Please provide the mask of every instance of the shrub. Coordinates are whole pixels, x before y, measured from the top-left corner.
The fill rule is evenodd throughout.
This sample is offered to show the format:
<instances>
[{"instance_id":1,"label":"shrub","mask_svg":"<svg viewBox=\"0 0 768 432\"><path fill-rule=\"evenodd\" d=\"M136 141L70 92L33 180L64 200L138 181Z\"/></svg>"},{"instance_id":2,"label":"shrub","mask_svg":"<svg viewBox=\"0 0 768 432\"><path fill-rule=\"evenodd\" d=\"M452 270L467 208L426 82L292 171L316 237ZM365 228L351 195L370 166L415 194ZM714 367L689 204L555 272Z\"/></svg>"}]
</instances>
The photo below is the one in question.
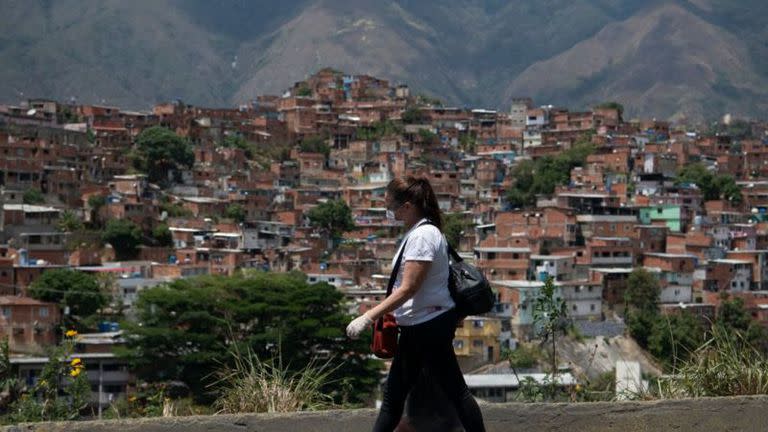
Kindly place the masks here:
<instances>
[{"instance_id":1,"label":"shrub","mask_svg":"<svg viewBox=\"0 0 768 432\"><path fill-rule=\"evenodd\" d=\"M215 373L218 398L213 404L221 413L269 412L290 412L306 410L315 410L333 407L333 398L323 393L321 389L328 381L329 377L334 370L328 362L320 363L315 359L311 360L303 369L293 372L283 365L282 358L279 354L268 361L261 360L250 348L243 353L235 345L230 351L233 362L233 367L224 366Z\"/></svg>"},{"instance_id":2,"label":"shrub","mask_svg":"<svg viewBox=\"0 0 768 432\"><path fill-rule=\"evenodd\" d=\"M768 394L768 357L750 344L742 333L722 326L715 326L712 330L712 336L686 361L682 363L673 377L658 380L659 395L664 398L691 397L711 397Z\"/></svg>"}]
</instances>

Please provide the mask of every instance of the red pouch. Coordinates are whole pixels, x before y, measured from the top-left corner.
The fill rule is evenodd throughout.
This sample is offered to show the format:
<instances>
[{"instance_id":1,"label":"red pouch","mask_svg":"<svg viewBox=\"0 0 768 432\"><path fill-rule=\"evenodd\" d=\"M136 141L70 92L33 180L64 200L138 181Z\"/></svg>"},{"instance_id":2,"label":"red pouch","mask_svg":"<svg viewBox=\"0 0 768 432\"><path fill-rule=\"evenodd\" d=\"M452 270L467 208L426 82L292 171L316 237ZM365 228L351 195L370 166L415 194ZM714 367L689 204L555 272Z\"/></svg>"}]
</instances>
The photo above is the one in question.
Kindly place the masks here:
<instances>
[{"instance_id":1,"label":"red pouch","mask_svg":"<svg viewBox=\"0 0 768 432\"><path fill-rule=\"evenodd\" d=\"M382 359L388 359L394 357L398 341L398 327L394 315L389 313L376 320L373 327L373 335L371 345L371 349L374 355Z\"/></svg>"}]
</instances>

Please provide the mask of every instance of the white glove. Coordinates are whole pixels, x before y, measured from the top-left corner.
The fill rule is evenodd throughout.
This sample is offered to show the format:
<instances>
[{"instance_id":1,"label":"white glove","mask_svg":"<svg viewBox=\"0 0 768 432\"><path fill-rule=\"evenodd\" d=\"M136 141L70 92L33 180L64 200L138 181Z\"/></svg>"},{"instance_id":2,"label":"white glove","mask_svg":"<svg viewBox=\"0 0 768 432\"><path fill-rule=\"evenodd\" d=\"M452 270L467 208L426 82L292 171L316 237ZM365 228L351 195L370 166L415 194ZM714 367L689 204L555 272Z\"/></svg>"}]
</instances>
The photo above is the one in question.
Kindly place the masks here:
<instances>
[{"instance_id":1,"label":"white glove","mask_svg":"<svg viewBox=\"0 0 768 432\"><path fill-rule=\"evenodd\" d=\"M367 328L374 322L365 314L363 314L350 322L345 330L349 338L355 339Z\"/></svg>"}]
</instances>

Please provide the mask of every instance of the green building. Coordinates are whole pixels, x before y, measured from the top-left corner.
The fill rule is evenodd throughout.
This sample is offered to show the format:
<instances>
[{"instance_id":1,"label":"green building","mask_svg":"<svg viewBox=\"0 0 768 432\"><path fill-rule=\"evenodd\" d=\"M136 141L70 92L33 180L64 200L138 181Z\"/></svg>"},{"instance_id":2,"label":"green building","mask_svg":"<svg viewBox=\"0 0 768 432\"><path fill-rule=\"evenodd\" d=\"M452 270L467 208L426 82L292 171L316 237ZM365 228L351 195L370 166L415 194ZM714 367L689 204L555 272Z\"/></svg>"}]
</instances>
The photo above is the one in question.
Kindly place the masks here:
<instances>
[{"instance_id":1,"label":"green building","mask_svg":"<svg viewBox=\"0 0 768 432\"><path fill-rule=\"evenodd\" d=\"M669 228L671 232L681 232L683 227L683 210L681 205L659 205L639 209L639 218L642 225L653 225L662 222Z\"/></svg>"}]
</instances>

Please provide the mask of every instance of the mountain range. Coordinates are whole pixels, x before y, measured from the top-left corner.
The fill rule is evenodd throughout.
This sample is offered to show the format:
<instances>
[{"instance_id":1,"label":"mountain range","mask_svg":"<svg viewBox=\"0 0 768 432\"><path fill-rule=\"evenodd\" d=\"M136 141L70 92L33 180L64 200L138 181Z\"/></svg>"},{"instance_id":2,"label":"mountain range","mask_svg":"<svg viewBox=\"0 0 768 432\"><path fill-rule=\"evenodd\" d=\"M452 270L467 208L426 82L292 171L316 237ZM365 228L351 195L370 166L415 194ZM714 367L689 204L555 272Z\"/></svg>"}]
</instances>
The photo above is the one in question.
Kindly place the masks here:
<instances>
[{"instance_id":1,"label":"mountain range","mask_svg":"<svg viewBox=\"0 0 768 432\"><path fill-rule=\"evenodd\" d=\"M440 98L450 105L506 109L514 97L532 97L536 104L554 104L579 109L610 100L624 104L627 116L710 121L727 113L746 118L764 117L768 103L768 5L765 0L363 0L348 2L336 0L63 0L1 0L0 25L0 102L14 103L27 98L42 97L145 109L158 102L176 99L202 106L230 106L246 102L260 94L277 94L326 65L350 73L366 73L398 83L408 83L413 92Z\"/></svg>"}]
</instances>

